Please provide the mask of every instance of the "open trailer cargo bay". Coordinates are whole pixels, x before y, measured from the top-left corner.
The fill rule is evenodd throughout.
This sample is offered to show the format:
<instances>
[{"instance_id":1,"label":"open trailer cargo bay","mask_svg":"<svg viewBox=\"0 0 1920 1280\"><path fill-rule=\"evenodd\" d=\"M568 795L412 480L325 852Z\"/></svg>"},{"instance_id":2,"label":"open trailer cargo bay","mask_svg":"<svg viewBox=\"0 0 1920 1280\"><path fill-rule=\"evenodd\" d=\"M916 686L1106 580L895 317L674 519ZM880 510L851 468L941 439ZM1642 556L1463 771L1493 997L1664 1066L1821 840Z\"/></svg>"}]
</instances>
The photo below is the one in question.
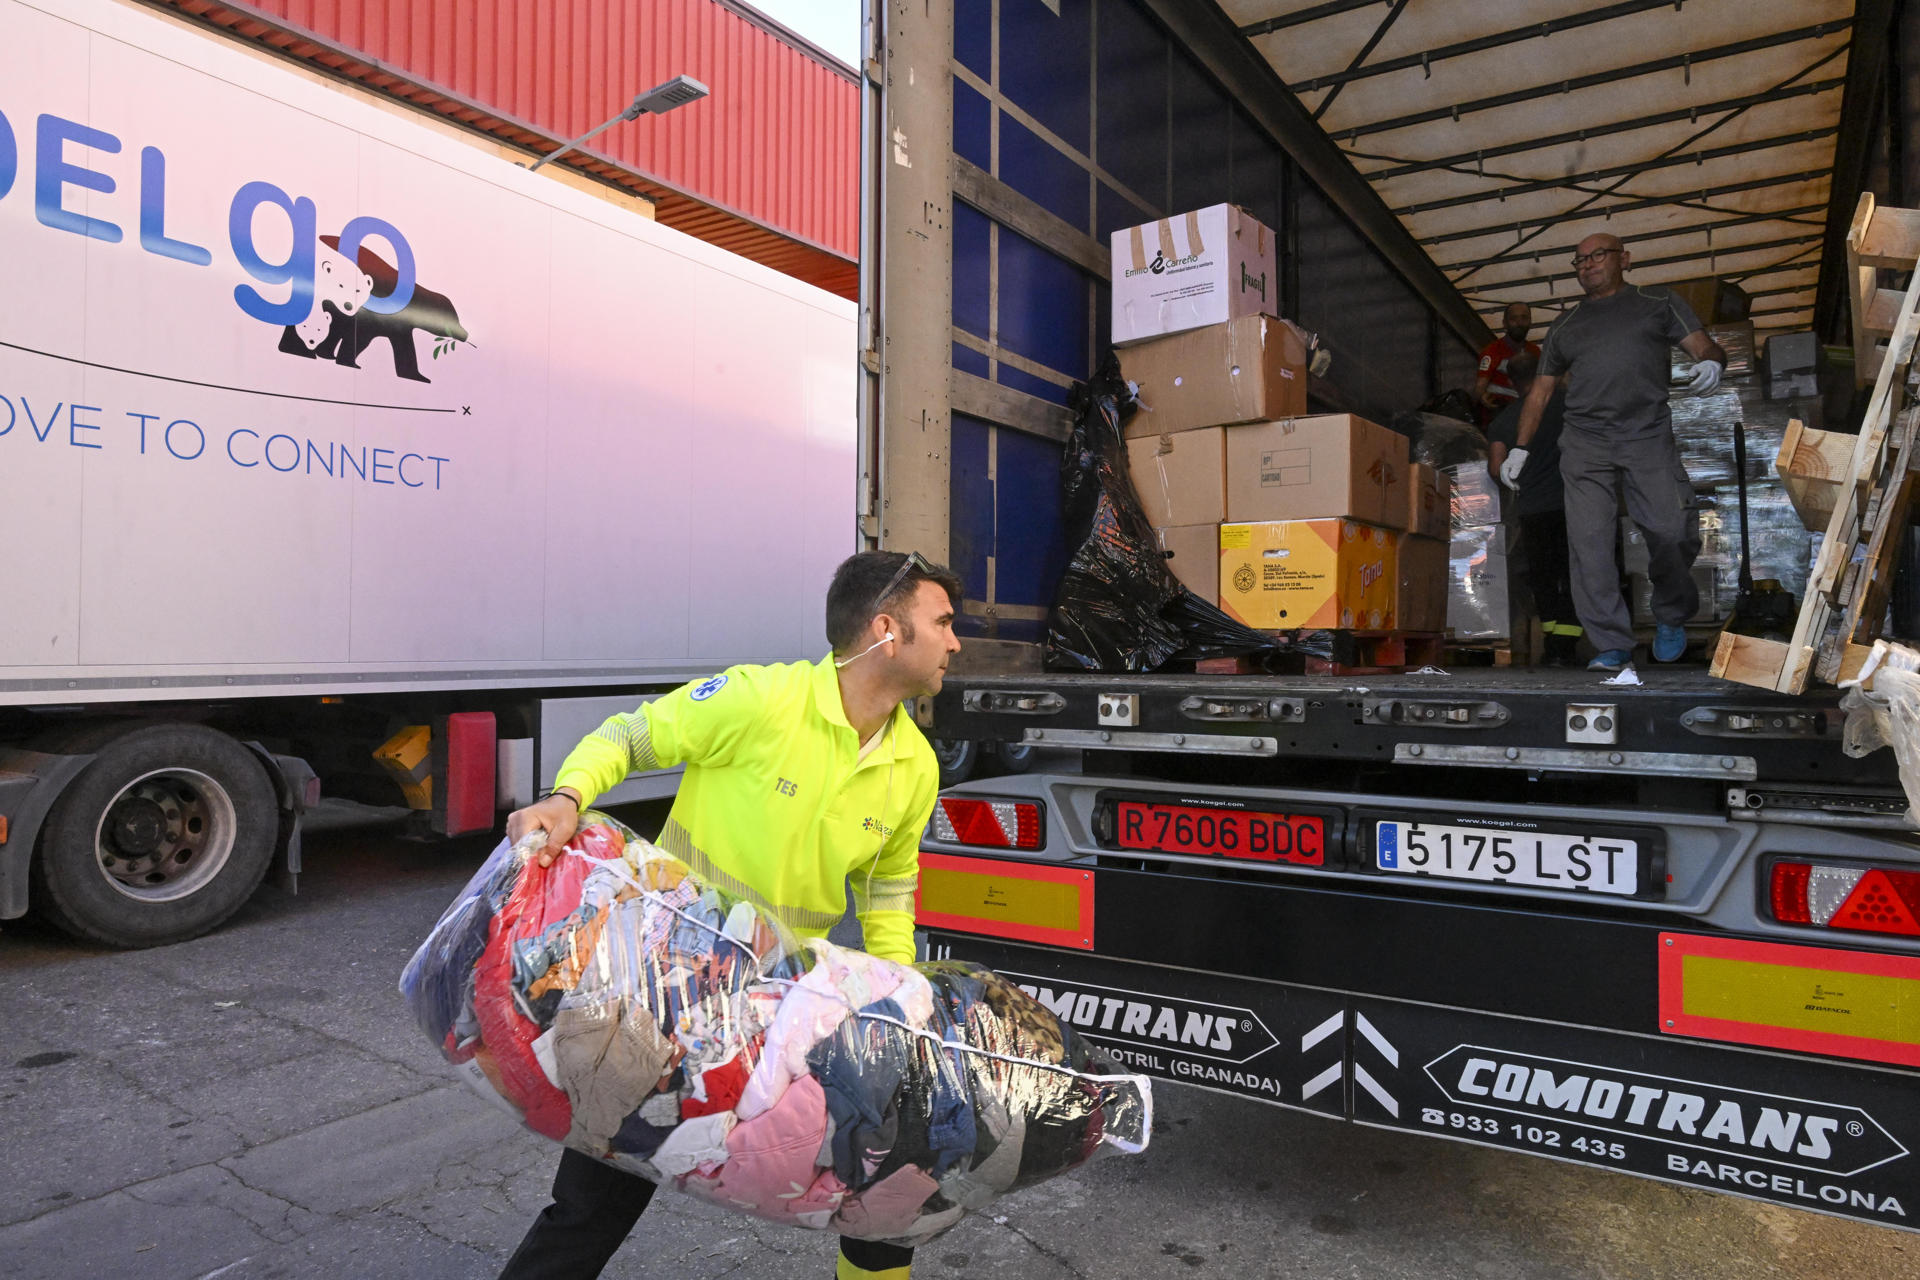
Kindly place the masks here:
<instances>
[{"instance_id":1,"label":"open trailer cargo bay","mask_svg":"<svg viewBox=\"0 0 1920 1280\"><path fill-rule=\"evenodd\" d=\"M1846 756L1835 689L1788 696L1684 671L1645 670L1641 687L1609 687L1587 672L1495 669L1348 677L1042 673L1033 652L1066 557L1057 490L1067 385L1087 375L1108 337L1108 231L1229 200L1278 233L1277 310L1331 340L1338 357L1311 405L1379 419L1468 381L1485 326L1216 6L1194 0L969 0L871 8L866 72L862 428L865 533L952 562L965 579L973 659L920 714L943 741L1011 744L1021 764L1080 751L1080 770L1010 772L949 787L924 845L920 918L933 950L1007 971L1079 1028L1151 1075L1329 1116L1508 1148L1908 1228L1919 1197L1920 869L1891 752Z\"/></svg>"}]
</instances>

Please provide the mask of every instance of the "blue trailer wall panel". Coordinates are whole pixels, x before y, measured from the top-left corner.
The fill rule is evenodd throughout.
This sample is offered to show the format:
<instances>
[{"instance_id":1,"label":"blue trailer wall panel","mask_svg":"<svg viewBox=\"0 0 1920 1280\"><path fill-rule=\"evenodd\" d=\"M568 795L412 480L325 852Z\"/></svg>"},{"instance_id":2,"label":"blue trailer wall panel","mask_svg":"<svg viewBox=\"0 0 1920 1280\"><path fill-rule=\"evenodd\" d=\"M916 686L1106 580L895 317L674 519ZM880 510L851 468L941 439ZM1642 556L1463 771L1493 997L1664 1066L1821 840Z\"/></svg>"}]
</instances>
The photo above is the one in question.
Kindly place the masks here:
<instances>
[{"instance_id":1,"label":"blue trailer wall panel","mask_svg":"<svg viewBox=\"0 0 1920 1280\"><path fill-rule=\"evenodd\" d=\"M1051 8L1041 0L1000 0L999 89L1012 102L1071 147L1083 153L1088 149L1091 127L1090 97L1092 0L1060 0Z\"/></svg>"},{"instance_id":2,"label":"blue trailer wall panel","mask_svg":"<svg viewBox=\"0 0 1920 1280\"><path fill-rule=\"evenodd\" d=\"M1169 212L1175 213L1225 202L1230 194L1231 109L1227 97L1195 62L1177 51L1171 57L1171 99L1172 145L1170 154L1171 204Z\"/></svg>"},{"instance_id":3,"label":"blue trailer wall panel","mask_svg":"<svg viewBox=\"0 0 1920 1280\"><path fill-rule=\"evenodd\" d=\"M1167 98L1169 49L1166 35L1141 11L1125 0L1101 0L1096 12L1098 62L1095 131L1097 158L1102 168L1138 196L1162 211L1166 208L1169 159Z\"/></svg>"}]
</instances>

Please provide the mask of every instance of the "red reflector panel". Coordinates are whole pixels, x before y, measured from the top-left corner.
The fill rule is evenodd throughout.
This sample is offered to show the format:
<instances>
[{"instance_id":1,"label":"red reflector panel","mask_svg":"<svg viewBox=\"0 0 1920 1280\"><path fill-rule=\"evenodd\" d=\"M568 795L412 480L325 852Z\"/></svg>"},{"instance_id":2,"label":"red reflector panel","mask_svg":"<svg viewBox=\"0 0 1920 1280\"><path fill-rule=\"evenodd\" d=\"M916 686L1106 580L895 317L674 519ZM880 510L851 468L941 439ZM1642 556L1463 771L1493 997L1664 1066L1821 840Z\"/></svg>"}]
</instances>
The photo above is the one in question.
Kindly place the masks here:
<instances>
[{"instance_id":1,"label":"red reflector panel","mask_svg":"<svg viewBox=\"0 0 1920 1280\"><path fill-rule=\"evenodd\" d=\"M1122 800L1116 805L1116 842L1118 848L1245 860L1319 866L1325 863L1325 822L1320 816L1253 810L1239 810Z\"/></svg>"},{"instance_id":2,"label":"red reflector panel","mask_svg":"<svg viewBox=\"0 0 1920 1280\"><path fill-rule=\"evenodd\" d=\"M1786 923L1804 924L1812 923L1807 903L1807 890L1811 867L1804 863L1780 862L1773 865L1771 876L1771 898L1773 914L1779 920Z\"/></svg>"},{"instance_id":3,"label":"red reflector panel","mask_svg":"<svg viewBox=\"0 0 1920 1280\"><path fill-rule=\"evenodd\" d=\"M1920 920L1916 920L1916 906L1920 906L1920 874L1875 869L1867 872L1830 921L1830 927L1912 936L1920 935Z\"/></svg>"},{"instance_id":4,"label":"red reflector panel","mask_svg":"<svg viewBox=\"0 0 1920 1280\"><path fill-rule=\"evenodd\" d=\"M1774 917L1785 923L1920 938L1920 871L1820 863L1778 862L1770 871L1769 896Z\"/></svg>"},{"instance_id":5,"label":"red reflector panel","mask_svg":"<svg viewBox=\"0 0 1920 1280\"><path fill-rule=\"evenodd\" d=\"M955 843L979 847L1039 850L1044 844L1040 805L1032 802L995 801L966 797L942 797L936 805L931 826L933 838L944 843Z\"/></svg>"}]
</instances>

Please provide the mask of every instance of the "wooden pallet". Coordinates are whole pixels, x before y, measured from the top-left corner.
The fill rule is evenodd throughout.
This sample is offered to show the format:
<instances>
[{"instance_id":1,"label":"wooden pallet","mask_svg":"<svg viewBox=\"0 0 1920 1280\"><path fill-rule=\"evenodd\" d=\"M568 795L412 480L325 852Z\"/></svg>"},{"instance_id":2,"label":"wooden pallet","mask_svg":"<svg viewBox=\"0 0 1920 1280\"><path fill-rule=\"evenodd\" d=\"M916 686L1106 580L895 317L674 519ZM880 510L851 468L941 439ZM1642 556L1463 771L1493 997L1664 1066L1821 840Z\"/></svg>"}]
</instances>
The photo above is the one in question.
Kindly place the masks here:
<instances>
[{"instance_id":1,"label":"wooden pallet","mask_svg":"<svg viewBox=\"0 0 1920 1280\"><path fill-rule=\"evenodd\" d=\"M1199 660L1196 664L1197 674L1266 674L1287 673L1343 676L1398 673L1428 665L1438 665L1445 654L1445 637L1437 633L1324 630L1308 632L1274 632L1275 650L1257 655ZM1314 653L1309 649L1324 649L1327 653Z\"/></svg>"},{"instance_id":2,"label":"wooden pallet","mask_svg":"<svg viewBox=\"0 0 1920 1280\"><path fill-rule=\"evenodd\" d=\"M1884 614L1899 533L1908 522L1913 500L1913 466L1920 458L1920 408L1905 409L1909 368L1920 328L1920 210L1876 209L1870 196L1863 196L1848 242L1857 361L1872 360L1876 369L1871 400L1834 499L1792 638L1787 644L1723 633L1710 668L1714 676L1789 693L1802 693L1813 676L1834 683L1848 675L1851 649L1870 646ZM1877 269L1894 265L1914 273L1905 294L1877 288ZM1867 544L1865 558L1856 564L1853 553L1862 541ZM1884 350L1876 342L1882 333L1889 339Z\"/></svg>"}]
</instances>

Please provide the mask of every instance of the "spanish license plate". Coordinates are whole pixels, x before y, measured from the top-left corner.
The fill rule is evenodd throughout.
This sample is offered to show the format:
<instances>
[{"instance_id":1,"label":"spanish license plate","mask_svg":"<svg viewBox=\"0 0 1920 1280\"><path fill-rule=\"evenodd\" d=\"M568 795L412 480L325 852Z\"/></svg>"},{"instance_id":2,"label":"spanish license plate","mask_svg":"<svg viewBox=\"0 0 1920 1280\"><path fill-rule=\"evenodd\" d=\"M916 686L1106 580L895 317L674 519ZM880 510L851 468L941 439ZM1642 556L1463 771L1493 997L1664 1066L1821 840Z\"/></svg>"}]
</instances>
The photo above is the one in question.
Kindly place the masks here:
<instances>
[{"instance_id":1,"label":"spanish license plate","mask_svg":"<svg viewBox=\"0 0 1920 1280\"><path fill-rule=\"evenodd\" d=\"M1262 810L1164 803L1122 799L1115 804L1115 845L1122 849L1319 866L1324 865L1326 852L1326 819L1321 815Z\"/></svg>"},{"instance_id":2,"label":"spanish license plate","mask_svg":"<svg viewBox=\"0 0 1920 1280\"><path fill-rule=\"evenodd\" d=\"M1513 830L1383 819L1375 823L1374 864L1380 872L1630 896L1639 892L1640 847L1636 839L1611 835L1584 835L1533 830Z\"/></svg>"}]
</instances>

